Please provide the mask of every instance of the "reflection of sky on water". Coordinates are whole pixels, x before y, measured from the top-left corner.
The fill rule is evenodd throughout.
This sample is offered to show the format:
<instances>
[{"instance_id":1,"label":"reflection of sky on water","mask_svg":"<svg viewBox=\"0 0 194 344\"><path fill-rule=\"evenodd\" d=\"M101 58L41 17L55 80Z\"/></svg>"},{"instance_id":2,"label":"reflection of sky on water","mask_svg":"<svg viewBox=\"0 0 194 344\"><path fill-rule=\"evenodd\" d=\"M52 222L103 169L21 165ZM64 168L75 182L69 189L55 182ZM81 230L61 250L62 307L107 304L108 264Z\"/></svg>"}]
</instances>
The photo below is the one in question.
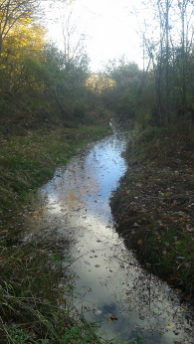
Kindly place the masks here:
<instances>
[{"instance_id":1,"label":"reflection of sky on water","mask_svg":"<svg viewBox=\"0 0 194 344\"><path fill-rule=\"evenodd\" d=\"M110 192L115 189L126 168L125 163L121 156L125 146L125 138L116 134L93 145L89 145L79 156L74 158L68 166L57 170L53 179L40 190L40 195L45 199L40 210L40 204L37 212L32 213L28 221L28 226L33 233L45 233L54 232L57 236L71 238L72 243L69 254L74 262L69 269L69 273L75 275L74 305L79 309L83 308L87 320L102 321L102 327L110 337L120 334L123 339L133 338L134 333L140 332L148 339L148 343L159 344L169 344L177 340L184 340L186 336L182 329L188 327L184 314L184 310L179 307L178 299L171 289L156 278L148 275L139 266L132 253L126 250L122 241L114 230L109 205ZM109 324L111 314L117 315L118 320ZM68 264L64 262L65 272Z\"/></svg>"},{"instance_id":2,"label":"reflection of sky on water","mask_svg":"<svg viewBox=\"0 0 194 344\"><path fill-rule=\"evenodd\" d=\"M58 201L58 205L53 206L53 211L59 211L62 204L68 208L68 211L75 211L76 207L87 208L87 212L94 213L99 212L105 216L110 216L110 210L108 202L111 191L115 189L118 183L119 178L122 176L126 168L125 162L120 153L125 149L125 139L120 140L115 134L115 136L101 141L92 147L87 149L84 153L80 155L79 159L74 158L64 171L60 168L56 173L55 178L42 189L46 194L51 203Z\"/></svg>"}]
</instances>

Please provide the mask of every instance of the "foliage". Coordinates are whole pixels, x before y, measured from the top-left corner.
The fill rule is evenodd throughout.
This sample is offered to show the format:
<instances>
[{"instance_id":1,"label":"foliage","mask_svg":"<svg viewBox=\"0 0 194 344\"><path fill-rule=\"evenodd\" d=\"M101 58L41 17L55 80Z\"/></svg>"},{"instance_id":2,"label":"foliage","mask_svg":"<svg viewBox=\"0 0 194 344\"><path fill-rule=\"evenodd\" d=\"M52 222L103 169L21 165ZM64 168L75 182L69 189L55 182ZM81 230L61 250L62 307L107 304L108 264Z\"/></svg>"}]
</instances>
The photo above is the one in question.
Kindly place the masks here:
<instances>
[{"instance_id":1,"label":"foliage","mask_svg":"<svg viewBox=\"0 0 194 344\"><path fill-rule=\"evenodd\" d=\"M26 12L27 19L23 16L11 25L3 40L0 59L0 75L2 82L0 88L0 108L1 112L0 125L4 126L6 131L12 132L16 125L26 129L32 129L42 122L59 122L63 119L66 126L68 120L76 124L85 122L85 114L89 109L87 103L87 90L85 83L87 76L88 58L82 49L78 50L73 59L67 60L67 56L56 48L53 44L46 43L46 29L30 17ZM25 6L27 2L22 0L19 5ZM12 5L15 1L11 1Z\"/></svg>"},{"instance_id":2,"label":"foliage","mask_svg":"<svg viewBox=\"0 0 194 344\"><path fill-rule=\"evenodd\" d=\"M129 119L137 121L139 125L143 127L152 122L152 115L154 111L154 104L155 100L154 93L154 83L153 76L151 72L147 75L142 71L138 67L135 63L130 63L122 59L119 61L111 61L107 67L107 72L109 76L113 81L115 86L107 90L106 94L102 98L107 108L116 113L116 115L121 121L125 121Z\"/></svg>"},{"instance_id":3,"label":"foliage","mask_svg":"<svg viewBox=\"0 0 194 344\"><path fill-rule=\"evenodd\" d=\"M26 25L27 26L32 19L32 17L38 7L39 3L37 1L33 0L5 0L0 2L0 56L1 54L3 45L5 40L10 33L10 32L18 23L22 23Z\"/></svg>"},{"instance_id":4,"label":"foliage","mask_svg":"<svg viewBox=\"0 0 194 344\"><path fill-rule=\"evenodd\" d=\"M77 320L73 320L70 316L68 310L61 309L56 305L59 299L61 304L65 303L64 296L57 289L61 274L61 265L48 258L52 252L45 249L44 244L40 247L31 242L30 244L25 244L12 248L3 247L1 266L1 277L3 281L0 287L0 297L1 303L0 312L2 321L0 327L1 339L2 343L14 342L15 343L60 343L73 342L82 338L83 343L90 341L92 343L99 343L96 334L97 326L87 324L77 316ZM20 282L22 279L22 287Z\"/></svg>"}]
</instances>

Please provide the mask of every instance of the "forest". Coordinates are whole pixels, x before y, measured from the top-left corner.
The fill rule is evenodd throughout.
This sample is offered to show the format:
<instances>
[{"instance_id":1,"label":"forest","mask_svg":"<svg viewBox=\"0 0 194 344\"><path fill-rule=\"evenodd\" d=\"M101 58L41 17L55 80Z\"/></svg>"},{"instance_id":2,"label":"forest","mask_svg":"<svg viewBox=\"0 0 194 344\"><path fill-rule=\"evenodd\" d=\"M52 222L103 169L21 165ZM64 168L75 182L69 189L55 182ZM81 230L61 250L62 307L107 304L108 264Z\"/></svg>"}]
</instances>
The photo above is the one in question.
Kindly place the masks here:
<instances>
[{"instance_id":1,"label":"forest","mask_svg":"<svg viewBox=\"0 0 194 344\"><path fill-rule=\"evenodd\" d=\"M194 178L194 43L193 0L149 0L140 2L148 9L152 8L152 23L144 21L138 29L142 44L143 67L123 56L108 61L102 72L92 72L89 66L90 58L86 52L84 37L80 34L75 45L71 45L71 35L67 25L63 35L63 51L49 39L42 2L35 0L0 0L0 203L0 277L0 333L3 343L91 343L110 342L98 337L97 324L88 324L82 317L78 320L56 306L58 301L63 302L60 290L55 291L61 275L60 250L50 249L48 243L23 243L21 239L24 223L24 213L30 206L31 198L40 186L52 177L56 168L64 165L89 142L97 140L111 134L109 123L113 118L122 126L132 131L124 156L129 167L111 201L111 207L120 234L128 232L124 242L128 248L132 246L142 264L152 264L151 271L165 280L177 290L182 302L193 302L194 288L193 280L194 272L194 218L193 213L194 197L193 192ZM130 227L135 223L142 228L131 235ZM138 336L127 343L144 343L143 338ZM52 8L57 7L61 0L48 1ZM49 271L54 265L55 282ZM131 15L139 17L135 8ZM114 343L125 343L115 339ZM38 290L41 283L43 291Z\"/></svg>"},{"instance_id":2,"label":"forest","mask_svg":"<svg viewBox=\"0 0 194 344\"><path fill-rule=\"evenodd\" d=\"M76 48L72 49L70 38L64 37L64 52L60 51L53 43L49 42L46 36L47 30L36 17L37 3L33 1L1 1L1 33L0 38L1 70L1 131L8 131L17 124L24 127L30 128L37 118L39 122L52 119L59 113L64 120L83 120L83 115L90 112L99 107L117 114L117 116L121 115L154 125L162 126L177 118L184 116L192 120L194 108L193 101L193 40L192 1L156 1L155 3L147 1L146 6L152 5L154 18L152 27L146 26L140 29L142 40L144 59L144 66L142 71L134 62L127 62L124 57L118 61L112 60L107 64L106 71L93 76L92 87L91 82L92 75L88 68L89 59L85 52L84 45L81 36L78 40ZM7 116L7 112L11 112L12 119ZM157 29L157 35L152 32Z\"/></svg>"}]
</instances>

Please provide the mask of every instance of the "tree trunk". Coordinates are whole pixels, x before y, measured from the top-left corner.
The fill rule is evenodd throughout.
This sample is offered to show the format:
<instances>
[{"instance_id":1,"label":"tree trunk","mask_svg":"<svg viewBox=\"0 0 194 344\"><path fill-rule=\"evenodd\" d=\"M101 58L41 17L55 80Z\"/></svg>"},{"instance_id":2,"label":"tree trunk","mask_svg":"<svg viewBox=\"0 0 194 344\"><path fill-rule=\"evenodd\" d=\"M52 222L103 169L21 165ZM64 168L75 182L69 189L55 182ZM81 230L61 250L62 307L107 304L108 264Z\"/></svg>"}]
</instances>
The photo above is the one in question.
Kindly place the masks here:
<instances>
[{"instance_id":1,"label":"tree trunk","mask_svg":"<svg viewBox=\"0 0 194 344\"><path fill-rule=\"evenodd\" d=\"M169 99L169 0L166 0L166 104L167 114L168 124L170 121L170 116Z\"/></svg>"},{"instance_id":2,"label":"tree trunk","mask_svg":"<svg viewBox=\"0 0 194 344\"><path fill-rule=\"evenodd\" d=\"M55 86L54 91L55 97L58 105L61 111L61 112L65 118L67 118L67 114L65 109L63 107L58 96L57 90L57 86Z\"/></svg>"}]
</instances>

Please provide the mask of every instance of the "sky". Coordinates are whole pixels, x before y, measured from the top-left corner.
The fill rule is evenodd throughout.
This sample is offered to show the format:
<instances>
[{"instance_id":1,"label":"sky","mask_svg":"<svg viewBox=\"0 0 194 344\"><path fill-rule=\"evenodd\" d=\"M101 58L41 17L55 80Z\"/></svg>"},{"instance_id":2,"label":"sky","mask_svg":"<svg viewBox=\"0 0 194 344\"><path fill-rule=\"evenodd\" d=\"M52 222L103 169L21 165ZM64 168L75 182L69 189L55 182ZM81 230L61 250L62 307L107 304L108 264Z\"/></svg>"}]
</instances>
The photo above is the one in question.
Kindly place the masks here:
<instances>
[{"instance_id":1,"label":"sky","mask_svg":"<svg viewBox=\"0 0 194 344\"><path fill-rule=\"evenodd\" d=\"M72 47L76 45L81 35L85 34L85 49L91 61L90 66L91 71L96 72L102 71L103 67L107 64L109 60L118 59L125 55L127 61L137 63L139 68L143 69L143 36L144 30L146 38L153 42L158 42L160 35L159 30L158 11L154 13L154 1L146 1L146 5L143 5L143 0L50 0L46 0L47 12L47 24L49 36L62 51L64 47L63 31L62 27L70 31L70 42ZM181 20L179 8L176 1L171 0L170 13L170 34L175 45L181 41ZM163 5L163 21L165 17L165 3L161 2ZM190 5L188 14L191 15L194 7ZM52 3L52 8L48 12L48 3ZM149 61L145 60L145 69ZM192 37L191 25L189 31Z\"/></svg>"},{"instance_id":2,"label":"sky","mask_svg":"<svg viewBox=\"0 0 194 344\"><path fill-rule=\"evenodd\" d=\"M60 49L63 49L63 43L62 26L66 27L69 18L69 26L73 32L71 35L71 41L73 46L77 42L81 34L85 35L85 43L86 51L91 61L90 66L91 70L95 72L102 70L103 67L109 60L118 59L123 55L125 55L129 61L137 63L141 69L143 67L143 63L142 59L143 55L142 42L138 34L139 28L139 22L141 19L140 13L138 17L131 13L141 0L73 0L70 4L64 3L53 8L48 17L50 18L48 26L49 34Z\"/></svg>"}]
</instances>

